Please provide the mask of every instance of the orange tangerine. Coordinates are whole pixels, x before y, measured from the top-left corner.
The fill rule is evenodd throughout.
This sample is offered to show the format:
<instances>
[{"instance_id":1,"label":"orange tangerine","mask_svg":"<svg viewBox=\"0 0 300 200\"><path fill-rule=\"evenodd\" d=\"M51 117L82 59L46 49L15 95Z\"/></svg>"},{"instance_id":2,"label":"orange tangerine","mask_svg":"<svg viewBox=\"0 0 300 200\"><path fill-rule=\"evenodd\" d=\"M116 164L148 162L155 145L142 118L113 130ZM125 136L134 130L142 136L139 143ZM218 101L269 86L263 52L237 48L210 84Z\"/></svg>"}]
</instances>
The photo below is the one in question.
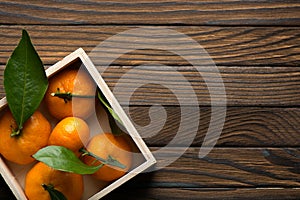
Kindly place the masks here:
<instances>
[{"instance_id":1,"label":"orange tangerine","mask_svg":"<svg viewBox=\"0 0 300 200\"><path fill-rule=\"evenodd\" d=\"M55 170L41 162L39 162L27 173L25 181L25 193L29 200L51 200L49 193L46 188L50 189L54 189L60 192L68 199L76 200L80 200L83 194L83 190L84 188L83 183L83 179L82 175L66 172Z\"/></svg>"},{"instance_id":2,"label":"orange tangerine","mask_svg":"<svg viewBox=\"0 0 300 200\"><path fill-rule=\"evenodd\" d=\"M78 153L79 149L83 147L86 145L89 139L90 133L89 128L86 122L83 120L79 118L75 117L67 117L63 119L62 119L54 128L49 138L49 140L48 144L51 145L56 145L63 146L67 148L68 148L76 153Z\"/></svg>"},{"instance_id":3,"label":"orange tangerine","mask_svg":"<svg viewBox=\"0 0 300 200\"><path fill-rule=\"evenodd\" d=\"M87 151L88 151L103 159L107 159L111 157L119 162L123 165L125 165L124 169L114 166L104 165L95 173L92 175L96 178L103 181L112 181L117 179L122 176L130 169L132 161L132 154L130 146L126 140L123 136L116 136L111 133L105 133L101 134L98 134L92 137L87 146ZM83 161L87 164L96 166L102 163L91 156L87 155L83 157Z\"/></svg>"},{"instance_id":4,"label":"orange tangerine","mask_svg":"<svg viewBox=\"0 0 300 200\"><path fill-rule=\"evenodd\" d=\"M60 120L66 117L76 116L84 119L89 117L92 113L94 111L96 86L94 82L87 72L83 69L79 70L73 69L66 69L55 75L49 79L49 86L47 91L45 95L45 102L50 114L56 118Z\"/></svg>"},{"instance_id":5,"label":"orange tangerine","mask_svg":"<svg viewBox=\"0 0 300 200\"><path fill-rule=\"evenodd\" d=\"M14 162L18 164L28 164L34 161L32 155L36 153L40 149L47 145L49 136L51 132L51 126L49 122L39 111L35 111L34 113L24 124L20 134L19 135L11 136L12 132L16 130L17 126L16 122L13 117L11 112L8 109L0 119L0 153L8 160Z\"/></svg>"}]
</instances>

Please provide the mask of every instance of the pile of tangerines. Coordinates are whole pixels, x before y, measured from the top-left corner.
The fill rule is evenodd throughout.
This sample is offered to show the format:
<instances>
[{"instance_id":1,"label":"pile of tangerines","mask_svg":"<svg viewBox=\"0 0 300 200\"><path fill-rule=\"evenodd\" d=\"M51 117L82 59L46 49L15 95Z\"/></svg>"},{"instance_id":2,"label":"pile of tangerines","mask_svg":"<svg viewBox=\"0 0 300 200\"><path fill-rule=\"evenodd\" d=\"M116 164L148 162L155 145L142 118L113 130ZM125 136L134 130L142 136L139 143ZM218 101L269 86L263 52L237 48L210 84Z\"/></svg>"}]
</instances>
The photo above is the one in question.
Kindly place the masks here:
<instances>
[{"instance_id":1,"label":"pile of tangerines","mask_svg":"<svg viewBox=\"0 0 300 200\"><path fill-rule=\"evenodd\" d=\"M103 165L97 172L92 175L97 179L104 181L113 181L124 175L129 169L131 165L131 146L126 138L122 136L117 136L111 133L100 133L91 137L89 127L86 121L90 115L94 112L95 106L95 84L86 70L70 69L65 69L49 79L49 84L48 89L44 97L44 102L48 111L52 117L56 118L58 122L52 129L51 124L42 112L37 110L25 123L21 133L15 136L12 134L17 127L16 123L11 113L8 108L0 119L0 153L5 159L18 164L23 165L36 162L32 155L42 148L51 145L63 146L71 150L86 164L96 166L104 163L90 156L83 156L80 150L84 147L88 151L100 157L105 158L111 156L127 167L123 169L107 165ZM50 200L50 196L46 188L53 188L61 192L67 199L78 200L82 197L84 186L82 175L55 170L41 162L37 162L30 170L27 174L25 182L25 193L29 200ZM76 103L72 102L76 99Z\"/></svg>"}]
</instances>

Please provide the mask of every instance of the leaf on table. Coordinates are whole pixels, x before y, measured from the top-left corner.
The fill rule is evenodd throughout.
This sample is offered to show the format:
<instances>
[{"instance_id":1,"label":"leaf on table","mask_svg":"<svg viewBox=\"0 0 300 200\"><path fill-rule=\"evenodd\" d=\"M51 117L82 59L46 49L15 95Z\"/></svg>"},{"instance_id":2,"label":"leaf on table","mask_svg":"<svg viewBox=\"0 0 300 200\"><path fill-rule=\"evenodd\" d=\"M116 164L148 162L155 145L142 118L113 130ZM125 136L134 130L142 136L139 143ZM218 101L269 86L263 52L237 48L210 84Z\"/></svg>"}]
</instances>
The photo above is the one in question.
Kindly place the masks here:
<instances>
[{"instance_id":1,"label":"leaf on table","mask_svg":"<svg viewBox=\"0 0 300 200\"><path fill-rule=\"evenodd\" d=\"M33 156L35 159L46 164L47 165L57 170L79 174L92 174L96 172L102 165L96 166L90 166L83 163L74 153L74 152L62 146L56 146L52 145L54 146L48 146L41 149L36 153Z\"/></svg>"},{"instance_id":2,"label":"leaf on table","mask_svg":"<svg viewBox=\"0 0 300 200\"><path fill-rule=\"evenodd\" d=\"M4 73L4 86L6 94L8 105L17 123L19 130L21 130L23 125L29 117L33 114L40 104L44 96L48 86L48 79L47 79L43 64L40 58L31 42L30 38L26 30L22 30L22 37L18 45L13 52L7 63Z\"/></svg>"}]
</instances>

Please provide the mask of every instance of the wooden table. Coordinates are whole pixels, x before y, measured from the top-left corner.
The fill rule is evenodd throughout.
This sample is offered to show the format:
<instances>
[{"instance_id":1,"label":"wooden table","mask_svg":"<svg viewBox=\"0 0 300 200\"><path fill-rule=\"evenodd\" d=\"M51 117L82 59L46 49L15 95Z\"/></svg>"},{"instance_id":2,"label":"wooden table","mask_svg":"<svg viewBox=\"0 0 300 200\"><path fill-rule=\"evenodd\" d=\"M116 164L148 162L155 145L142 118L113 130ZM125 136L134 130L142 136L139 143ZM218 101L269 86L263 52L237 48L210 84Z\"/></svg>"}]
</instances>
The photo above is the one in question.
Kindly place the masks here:
<instances>
[{"instance_id":1,"label":"wooden table","mask_svg":"<svg viewBox=\"0 0 300 200\"><path fill-rule=\"evenodd\" d=\"M300 199L300 193L300 61L300 2L296 0L259 1L241 0L232 1L226 0L189 1L171 0L166 1L146 0L129 2L124 0L102 2L93 0L85 1L43 1L1 0L0 5L0 97L5 96L3 86L3 72L5 64L21 35L21 29L25 28L31 34L31 38L46 67L53 64L81 46L88 54L100 42L120 32L138 27L154 27L171 29L186 34L204 47L218 67L225 86L227 97L227 113L222 133L215 147L206 157L199 159L198 154L211 118L211 100L204 81L195 69L185 59L167 51L154 49L138 50L122 55L102 74L112 90L119 78L128 70L144 64L158 64L170 66L185 77L194 88L199 104L185 105L190 108L200 108L200 123L196 136L190 146L180 158L170 165L157 171L139 175L103 199L163 199ZM163 105L166 110L167 120L163 128L152 137L145 138L146 143L154 151L167 145L177 132L181 117L192 118L199 113L182 116L178 102L173 94L167 88L154 84L149 84L135 91L130 103L130 114L135 123L144 126L150 122L149 109L154 103ZM188 99L190 94L185 94L185 88L176 82L176 75L157 66L153 68L141 68L134 78L156 77L158 69L171 84L175 84ZM0 180L0 199L14 199L5 182ZM181 143L165 150L165 159L173 157ZM122 100L126 98L126 91L119 99L123 106L128 106ZM193 133L187 127L182 139ZM177 48L187 48L183 45L178 44ZM161 79L163 75L158 75L157 80Z\"/></svg>"}]
</instances>

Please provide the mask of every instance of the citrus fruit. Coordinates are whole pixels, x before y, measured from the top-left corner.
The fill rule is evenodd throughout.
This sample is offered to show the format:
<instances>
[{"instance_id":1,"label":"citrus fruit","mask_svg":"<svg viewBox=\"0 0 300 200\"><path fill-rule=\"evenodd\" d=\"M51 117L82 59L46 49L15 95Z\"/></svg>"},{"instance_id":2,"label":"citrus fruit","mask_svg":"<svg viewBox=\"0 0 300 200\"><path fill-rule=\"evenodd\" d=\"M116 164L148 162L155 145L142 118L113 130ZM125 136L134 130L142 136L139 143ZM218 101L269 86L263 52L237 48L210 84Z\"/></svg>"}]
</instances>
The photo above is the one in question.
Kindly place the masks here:
<instances>
[{"instance_id":1,"label":"citrus fruit","mask_svg":"<svg viewBox=\"0 0 300 200\"><path fill-rule=\"evenodd\" d=\"M130 169L132 160L132 154L130 146L126 140L123 136L116 136L111 133L101 133L103 134L98 134L92 137L87 146L87 151L92 153L101 158L106 159L110 157L116 160L123 165L125 165L124 169L114 166L104 165L95 173L92 175L96 178L103 181L112 181L122 176ZM87 164L96 166L101 164L101 162L93 157L88 155L83 157L83 161Z\"/></svg>"},{"instance_id":2,"label":"citrus fruit","mask_svg":"<svg viewBox=\"0 0 300 200\"><path fill-rule=\"evenodd\" d=\"M48 143L50 145L54 145L63 146L75 152L78 152L80 148L81 148L85 145L86 145L89 139L90 132L87 123L83 120L79 118L75 117L67 117L63 119L54 127L54 128L50 135Z\"/></svg>"},{"instance_id":3,"label":"citrus fruit","mask_svg":"<svg viewBox=\"0 0 300 200\"><path fill-rule=\"evenodd\" d=\"M18 164L28 164L34 161L34 158L31 156L36 153L40 149L47 145L49 136L51 132L51 126L49 122L39 111L35 111L33 115L25 122L21 131L19 135L11 136L12 132L17 129L17 125L10 111L7 109L0 119L0 153L8 160L14 162Z\"/></svg>"},{"instance_id":4,"label":"citrus fruit","mask_svg":"<svg viewBox=\"0 0 300 200\"><path fill-rule=\"evenodd\" d=\"M25 181L25 193L29 200L51 200L50 195L46 188L52 190L56 190L60 192L69 200L80 200L82 196L83 192L83 179L82 175L66 172L59 171L52 168L48 166L41 162L39 162L27 173Z\"/></svg>"},{"instance_id":5,"label":"citrus fruit","mask_svg":"<svg viewBox=\"0 0 300 200\"><path fill-rule=\"evenodd\" d=\"M66 117L74 116L82 118L86 118L90 116L94 109L95 102L95 98L96 86L93 80L85 70L65 69L49 79L49 84L48 89L45 95L45 99L46 105L50 114L56 118L60 120Z\"/></svg>"}]
</instances>

